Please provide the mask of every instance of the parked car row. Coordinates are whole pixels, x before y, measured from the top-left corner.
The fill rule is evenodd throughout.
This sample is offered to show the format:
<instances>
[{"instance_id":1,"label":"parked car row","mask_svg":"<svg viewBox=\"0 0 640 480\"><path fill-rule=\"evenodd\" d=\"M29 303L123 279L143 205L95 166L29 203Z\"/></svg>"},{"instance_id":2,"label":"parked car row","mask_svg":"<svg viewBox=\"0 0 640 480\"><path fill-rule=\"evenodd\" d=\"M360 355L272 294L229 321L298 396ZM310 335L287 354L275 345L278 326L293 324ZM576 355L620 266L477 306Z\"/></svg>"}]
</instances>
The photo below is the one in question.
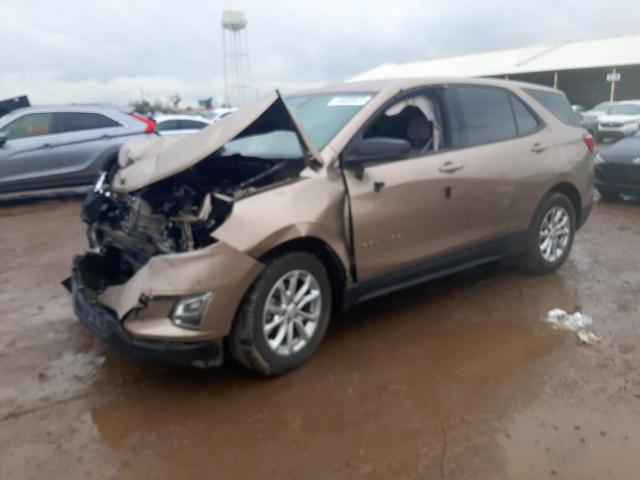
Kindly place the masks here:
<instances>
[{"instance_id":1,"label":"parked car row","mask_svg":"<svg viewBox=\"0 0 640 480\"><path fill-rule=\"evenodd\" d=\"M159 115L153 118L125 112L113 106L70 106L66 107L27 107L14 110L0 118L0 200L13 198L17 195L22 197L47 191L52 193L80 191L93 184L98 173L111 167L116 162L119 150L125 142L136 136L153 135L179 135L192 134L232 113L236 109L224 109L217 112L215 119L197 115Z\"/></svg>"},{"instance_id":2,"label":"parked car row","mask_svg":"<svg viewBox=\"0 0 640 480\"><path fill-rule=\"evenodd\" d=\"M560 267L569 254L575 232L589 217L595 186L606 200L625 194L640 194L640 134L631 135L636 102L619 102L601 107L596 130L630 136L594 154L595 144L561 92L536 85L484 79L350 83L312 90L283 99L278 92L220 122L200 116L165 115L150 119L109 107L24 108L0 118L0 193L88 185L100 174L84 204L82 218L87 224L90 250L75 259L69 286L77 316L99 336L135 355L200 366L220 365L225 347L241 364L266 374L280 374L305 362L320 343L332 312L395 290L473 266L515 256L533 273L549 273ZM158 136L191 133L193 137L168 141Z\"/></svg>"},{"instance_id":3,"label":"parked car row","mask_svg":"<svg viewBox=\"0 0 640 480\"><path fill-rule=\"evenodd\" d=\"M579 105L573 105L574 111L578 114L581 119L581 125L589 131L599 141L610 139L617 139L634 135L640 131L640 100L629 100L617 102L603 102L598 104L588 111Z\"/></svg>"}]
</instances>

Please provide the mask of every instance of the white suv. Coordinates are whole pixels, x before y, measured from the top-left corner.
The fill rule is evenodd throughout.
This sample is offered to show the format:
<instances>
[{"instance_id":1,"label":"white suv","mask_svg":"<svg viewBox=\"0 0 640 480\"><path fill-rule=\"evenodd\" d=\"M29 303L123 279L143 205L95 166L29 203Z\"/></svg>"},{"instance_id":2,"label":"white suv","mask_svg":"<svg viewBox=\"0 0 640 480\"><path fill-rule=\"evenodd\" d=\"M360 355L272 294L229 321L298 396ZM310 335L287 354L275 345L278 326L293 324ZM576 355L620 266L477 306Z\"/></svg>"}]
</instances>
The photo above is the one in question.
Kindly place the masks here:
<instances>
[{"instance_id":1,"label":"white suv","mask_svg":"<svg viewBox=\"0 0 640 480\"><path fill-rule=\"evenodd\" d=\"M618 102L608 109L605 114L599 117L598 121L597 138L600 140L611 137L616 137L616 138L633 135L640 130L640 100L632 100L628 101Z\"/></svg>"}]
</instances>

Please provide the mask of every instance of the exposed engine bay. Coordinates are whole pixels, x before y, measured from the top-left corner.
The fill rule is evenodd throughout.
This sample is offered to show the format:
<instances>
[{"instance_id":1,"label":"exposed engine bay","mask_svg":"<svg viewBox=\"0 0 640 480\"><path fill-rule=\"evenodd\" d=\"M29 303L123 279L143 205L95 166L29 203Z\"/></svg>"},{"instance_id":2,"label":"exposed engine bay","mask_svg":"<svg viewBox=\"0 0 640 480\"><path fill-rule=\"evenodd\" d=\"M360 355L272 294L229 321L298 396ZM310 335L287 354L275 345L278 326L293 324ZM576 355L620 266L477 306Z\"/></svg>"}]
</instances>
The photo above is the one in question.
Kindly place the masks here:
<instances>
[{"instance_id":1,"label":"exposed engine bay","mask_svg":"<svg viewBox=\"0 0 640 480\"><path fill-rule=\"evenodd\" d=\"M281 159L275 160L252 157L244 157L238 154L226 155L224 148L201 162L179 174L132 193L120 193L110 190L109 181L116 171L104 172L85 201L82 217L89 226L88 234L90 246L109 256L118 255L117 263L125 262L131 271L121 272L126 279L153 255L187 251L208 246L216 241L210 234L230 215L234 201L268 186L298 175L302 165L299 159Z\"/></svg>"}]
</instances>

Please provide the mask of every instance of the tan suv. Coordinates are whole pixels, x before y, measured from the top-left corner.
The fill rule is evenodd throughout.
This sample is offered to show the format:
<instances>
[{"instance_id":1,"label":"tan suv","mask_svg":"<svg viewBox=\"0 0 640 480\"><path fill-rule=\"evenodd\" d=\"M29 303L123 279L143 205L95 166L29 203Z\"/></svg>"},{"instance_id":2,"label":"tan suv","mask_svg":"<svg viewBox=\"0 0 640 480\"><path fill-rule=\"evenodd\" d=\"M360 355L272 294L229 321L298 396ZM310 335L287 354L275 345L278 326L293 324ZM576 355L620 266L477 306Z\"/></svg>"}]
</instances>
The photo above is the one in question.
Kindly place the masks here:
<instances>
[{"instance_id":1,"label":"tan suv","mask_svg":"<svg viewBox=\"0 0 640 480\"><path fill-rule=\"evenodd\" d=\"M437 79L357 83L329 86L282 99L278 92L188 137L133 140L122 148L116 167L99 178L83 209L91 249L75 259L70 286L77 316L97 334L132 354L201 366L221 365L224 345L240 363L266 374L280 374L305 362L322 340L332 312L417 283L511 256L520 256L524 265L535 274L553 272L567 259L575 232L588 217L593 198L592 138L583 130L563 93L540 86L496 80Z\"/></svg>"}]
</instances>

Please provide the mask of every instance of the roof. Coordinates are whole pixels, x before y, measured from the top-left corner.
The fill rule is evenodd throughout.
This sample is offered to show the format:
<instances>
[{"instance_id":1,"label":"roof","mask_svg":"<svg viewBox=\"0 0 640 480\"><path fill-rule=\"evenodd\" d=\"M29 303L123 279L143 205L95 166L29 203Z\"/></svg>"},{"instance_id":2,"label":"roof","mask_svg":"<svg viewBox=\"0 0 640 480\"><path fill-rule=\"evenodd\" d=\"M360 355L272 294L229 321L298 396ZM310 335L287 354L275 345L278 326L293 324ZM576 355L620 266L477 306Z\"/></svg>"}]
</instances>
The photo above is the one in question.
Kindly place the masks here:
<instances>
[{"instance_id":1,"label":"roof","mask_svg":"<svg viewBox=\"0 0 640 480\"><path fill-rule=\"evenodd\" d=\"M640 64L640 33L621 36L575 41L550 43L526 47L467 54L414 62L384 64L354 77L350 81L370 80L390 78L410 78L432 76L446 76L463 77L499 75L590 68L620 66Z\"/></svg>"},{"instance_id":2,"label":"roof","mask_svg":"<svg viewBox=\"0 0 640 480\"><path fill-rule=\"evenodd\" d=\"M36 112L86 112L107 111L111 112L116 111L124 113L122 109L110 104L84 104L82 105L63 105L57 106L53 105L39 106L29 106L20 108L13 111L10 113L19 113L31 111Z\"/></svg>"},{"instance_id":3,"label":"roof","mask_svg":"<svg viewBox=\"0 0 640 480\"><path fill-rule=\"evenodd\" d=\"M190 120L201 121L207 123L211 123L210 120L198 114L190 115L192 114L159 114L153 116L154 120L158 122L160 121L173 120Z\"/></svg>"},{"instance_id":4,"label":"roof","mask_svg":"<svg viewBox=\"0 0 640 480\"><path fill-rule=\"evenodd\" d=\"M297 92L293 95L317 94L328 93L326 94L384 92L385 91L391 94L403 90L425 86L458 83L464 82L464 83L499 86L516 86L544 90L555 91L550 88L542 85L509 80L495 79L487 79L451 77L416 77L364 80L360 81L352 80L346 83L330 84L315 88Z\"/></svg>"}]
</instances>

